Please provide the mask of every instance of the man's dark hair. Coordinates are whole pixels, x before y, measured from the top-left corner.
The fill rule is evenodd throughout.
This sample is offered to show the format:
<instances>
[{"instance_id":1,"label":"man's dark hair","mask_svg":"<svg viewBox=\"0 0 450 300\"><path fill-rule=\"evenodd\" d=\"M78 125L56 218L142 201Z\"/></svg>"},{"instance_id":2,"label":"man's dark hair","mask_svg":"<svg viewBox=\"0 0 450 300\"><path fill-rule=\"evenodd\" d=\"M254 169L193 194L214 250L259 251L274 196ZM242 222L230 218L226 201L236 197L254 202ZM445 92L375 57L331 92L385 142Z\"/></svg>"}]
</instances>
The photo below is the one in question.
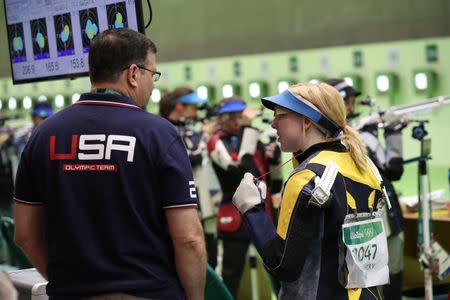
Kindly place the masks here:
<instances>
[{"instance_id":1,"label":"man's dark hair","mask_svg":"<svg viewBox=\"0 0 450 300\"><path fill-rule=\"evenodd\" d=\"M159 104L159 114L164 118L168 119L168 118L170 114L174 109L176 105L179 101L179 98L183 96L194 92L193 91L192 89L187 87L178 87L171 92L165 93L162 97Z\"/></svg>"},{"instance_id":2,"label":"man's dark hair","mask_svg":"<svg viewBox=\"0 0 450 300\"><path fill-rule=\"evenodd\" d=\"M111 29L104 31L92 40L90 44L89 59L89 74L91 82L95 83L104 82L117 82L122 71L127 67L132 64L146 65L148 63L147 58L149 51L156 54L157 50L155 44L143 34L127 28L122 29Z\"/></svg>"},{"instance_id":3,"label":"man's dark hair","mask_svg":"<svg viewBox=\"0 0 450 300\"><path fill-rule=\"evenodd\" d=\"M348 85L345 84L345 80L342 78L331 78L324 81L326 84L330 85L338 90L342 97L343 97L344 101L348 101L348 99L352 96L357 96L361 95L361 92ZM340 87L339 86L343 84L345 85Z\"/></svg>"},{"instance_id":4,"label":"man's dark hair","mask_svg":"<svg viewBox=\"0 0 450 300\"><path fill-rule=\"evenodd\" d=\"M330 79L326 79L324 82L334 87L339 84L343 82L344 80L345 79L337 78L328 78Z\"/></svg>"}]
</instances>

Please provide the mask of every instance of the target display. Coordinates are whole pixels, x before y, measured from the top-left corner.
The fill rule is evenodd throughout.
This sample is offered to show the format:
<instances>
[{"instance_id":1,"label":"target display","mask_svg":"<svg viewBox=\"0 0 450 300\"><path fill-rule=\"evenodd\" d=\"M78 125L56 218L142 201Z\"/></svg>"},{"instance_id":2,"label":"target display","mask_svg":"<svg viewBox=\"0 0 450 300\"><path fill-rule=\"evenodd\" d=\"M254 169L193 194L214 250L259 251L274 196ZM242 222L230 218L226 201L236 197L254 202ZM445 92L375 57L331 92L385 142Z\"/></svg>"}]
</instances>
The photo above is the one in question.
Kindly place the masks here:
<instances>
[{"instance_id":1,"label":"target display","mask_svg":"<svg viewBox=\"0 0 450 300\"><path fill-rule=\"evenodd\" d=\"M27 60L26 57L23 26L21 22L16 24L8 25L8 33L9 47L9 51L12 63L24 62Z\"/></svg>"},{"instance_id":2,"label":"target display","mask_svg":"<svg viewBox=\"0 0 450 300\"><path fill-rule=\"evenodd\" d=\"M112 28L119 29L128 27L127 15L125 2L119 2L121 3L111 4L106 6L107 17L108 23L108 28Z\"/></svg>"},{"instance_id":3,"label":"target display","mask_svg":"<svg viewBox=\"0 0 450 300\"><path fill-rule=\"evenodd\" d=\"M81 31L83 47L83 52L88 54L89 50L89 46L91 41L99 32L99 24L97 12L97 8L92 8L90 9L82 10L79 12Z\"/></svg>"},{"instance_id":4,"label":"target display","mask_svg":"<svg viewBox=\"0 0 450 300\"><path fill-rule=\"evenodd\" d=\"M4 0L9 50L13 84L61 78L67 77L71 78L88 75L88 53L91 40L101 32L110 28L130 28L144 33L141 1L129 0Z\"/></svg>"},{"instance_id":5,"label":"target display","mask_svg":"<svg viewBox=\"0 0 450 300\"><path fill-rule=\"evenodd\" d=\"M40 19L32 20L30 21L33 49L34 59L36 60L50 58L48 39L47 28L46 22L44 17Z\"/></svg>"},{"instance_id":6,"label":"target display","mask_svg":"<svg viewBox=\"0 0 450 300\"><path fill-rule=\"evenodd\" d=\"M59 57L60 56L74 55L75 53L73 37L73 33L72 24L70 16L70 13L65 13L65 14L54 16L54 24L56 36L57 53Z\"/></svg>"}]
</instances>

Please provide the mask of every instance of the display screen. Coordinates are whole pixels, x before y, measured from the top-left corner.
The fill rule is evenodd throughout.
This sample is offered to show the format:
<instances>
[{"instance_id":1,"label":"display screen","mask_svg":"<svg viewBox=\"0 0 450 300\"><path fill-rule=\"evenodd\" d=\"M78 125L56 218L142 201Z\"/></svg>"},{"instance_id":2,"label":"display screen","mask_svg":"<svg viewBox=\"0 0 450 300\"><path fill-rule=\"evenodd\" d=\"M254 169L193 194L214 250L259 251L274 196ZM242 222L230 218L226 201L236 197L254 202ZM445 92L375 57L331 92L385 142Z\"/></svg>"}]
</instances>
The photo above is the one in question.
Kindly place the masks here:
<instances>
[{"instance_id":1,"label":"display screen","mask_svg":"<svg viewBox=\"0 0 450 300\"><path fill-rule=\"evenodd\" d=\"M141 4L140 0L111 1L105 0L5 0L5 6L8 41L13 83L21 83L68 77L72 78L88 74L88 56L90 41L102 31L111 28L123 28L127 27L144 33Z\"/></svg>"}]
</instances>

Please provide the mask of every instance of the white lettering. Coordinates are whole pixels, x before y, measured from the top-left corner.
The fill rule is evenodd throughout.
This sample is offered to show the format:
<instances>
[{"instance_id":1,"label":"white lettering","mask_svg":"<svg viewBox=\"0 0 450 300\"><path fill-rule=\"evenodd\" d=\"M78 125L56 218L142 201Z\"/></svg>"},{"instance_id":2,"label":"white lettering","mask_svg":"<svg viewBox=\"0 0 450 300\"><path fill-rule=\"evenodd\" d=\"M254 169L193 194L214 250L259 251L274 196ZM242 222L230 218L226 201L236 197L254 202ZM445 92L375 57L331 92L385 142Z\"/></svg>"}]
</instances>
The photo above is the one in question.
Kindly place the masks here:
<instances>
[{"instance_id":1,"label":"white lettering","mask_svg":"<svg viewBox=\"0 0 450 300\"><path fill-rule=\"evenodd\" d=\"M102 144L92 143L86 144L86 141L99 141L104 142L106 138L106 135L100 134L96 135L80 135L79 142L79 150L96 151L98 151L96 153L92 153L88 154L84 153L79 153L78 155L78 159L83 160L100 160L104 158L104 145Z\"/></svg>"},{"instance_id":2,"label":"white lettering","mask_svg":"<svg viewBox=\"0 0 450 300\"><path fill-rule=\"evenodd\" d=\"M118 168L115 164L110 165L100 164L64 164L63 166L63 170L66 171L76 171L74 172L82 171L103 172L116 172Z\"/></svg>"},{"instance_id":3,"label":"white lettering","mask_svg":"<svg viewBox=\"0 0 450 300\"><path fill-rule=\"evenodd\" d=\"M105 159L108 159L107 160L111 159L111 154L112 150L114 150L128 152L127 159L128 162L133 162L134 158L134 152L136 140L136 138L132 136L118 135L109 135L108 138L106 146ZM113 143L116 141L127 142L128 144L129 145L121 144L117 144Z\"/></svg>"},{"instance_id":4,"label":"white lettering","mask_svg":"<svg viewBox=\"0 0 450 300\"><path fill-rule=\"evenodd\" d=\"M195 182L193 181L189 181L189 183L190 189L189 187L190 197L192 198L196 198L197 196L196 188L195 186Z\"/></svg>"},{"instance_id":5,"label":"white lettering","mask_svg":"<svg viewBox=\"0 0 450 300\"><path fill-rule=\"evenodd\" d=\"M118 135L110 135L107 137L103 134L89 134L85 135L80 135L78 145L78 160L111 160L111 153L113 150L118 151L127 152L127 162L133 162L136 141L136 137L132 136ZM73 158L62 158L67 160L75 158L75 147L77 147L76 143L72 142L73 154ZM106 141L106 147L105 144L105 139Z\"/></svg>"},{"instance_id":6,"label":"white lettering","mask_svg":"<svg viewBox=\"0 0 450 300\"><path fill-rule=\"evenodd\" d=\"M355 232L351 232L350 234L350 238L352 239L356 239L363 238L364 236L364 234L357 231Z\"/></svg>"}]
</instances>

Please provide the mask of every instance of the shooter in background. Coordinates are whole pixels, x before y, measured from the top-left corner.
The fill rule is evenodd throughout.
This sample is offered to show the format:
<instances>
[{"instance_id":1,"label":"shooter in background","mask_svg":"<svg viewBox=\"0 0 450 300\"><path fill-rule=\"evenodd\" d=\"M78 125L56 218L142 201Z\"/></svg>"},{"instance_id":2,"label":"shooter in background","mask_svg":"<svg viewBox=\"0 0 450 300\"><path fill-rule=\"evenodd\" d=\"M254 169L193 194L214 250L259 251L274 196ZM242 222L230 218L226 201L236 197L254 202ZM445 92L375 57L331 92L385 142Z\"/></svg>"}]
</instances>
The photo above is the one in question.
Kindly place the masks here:
<instances>
[{"instance_id":1,"label":"shooter in background","mask_svg":"<svg viewBox=\"0 0 450 300\"><path fill-rule=\"evenodd\" d=\"M231 203L233 194L238 186L241 179L245 173L249 172L267 183L271 194L280 192L282 185L282 179L266 174L271 167L279 164L281 157L281 151L275 142L265 145L259 142L260 131L255 128L249 126L252 117L245 113L247 106L241 98L234 97L221 100L217 106L218 122L220 126L220 130L212 136L208 143L208 151L212 164L220 183L222 191L222 200L219 207L217 227L218 235L223 243L222 277L224 282L234 296L237 295L247 252L250 240L238 210ZM272 210L270 194L266 204L267 213L271 216Z\"/></svg>"},{"instance_id":2,"label":"shooter in background","mask_svg":"<svg viewBox=\"0 0 450 300\"><path fill-rule=\"evenodd\" d=\"M13 194L15 170L15 166L17 166L17 159L16 148L13 143L14 137L13 133L14 133L13 129L6 124L6 121L10 120L14 117L3 115L0 111L0 213L3 215L11 215L11 207L12 202L11 199Z\"/></svg>"},{"instance_id":3,"label":"shooter in background","mask_svg":"<svg viewBox=\"0 0 450 300\"><path fill-rule=\"evenodd\" d=\"M5 215L10 215L15 178L20 156L33 131L40 123L53 114L53 110L51 104L47 102L38 102L33 106L31 114L32 124L28 124L14 128L10 128L5 125L5 121L15 119L20 119L20 115L6 116L0 116L0 211Z\"/></svg>"},{"instance_id":4,"label":"shooter in background","mask_svg":"<svg viewBox=\"0 0 450 300\"><path fill-rule=\"evenodd\" d=\"M378 138L378 124L365 126L360 129L360 133L366 145L369 156L378 168L382 176L392 207L393 208L385 212L387 219L385 223L386 232L388 237L390 284L383 286L383 293L385 298L391 300L401 300L402 294L403 261L404 257L403 248L404 244L403 223L403 218L396 191L393 186L392 181L396 181L400 179L403 173L402 129L405 127L405 123L400 122L384 128L385 147L383 147ZM347 118L352 117L356 111L356 97L360 96L361 92L356 90L352 87L343 79L329 79L324 81L339 91L344 100L347 112Z\"/></svg>"},{"instance_id":5,"label":"shooter in background","mask_svg":"<svg viewBox=\"0 0 450 300\"><path fill-rule=\"evenodd\" d=\"M199 107L207 103L207 99L201 99L191 88L185 87L179 87L163 95L159 103L159 114L170 121L177 129L181 137L186 148L193 171L199 198L201 217L205 234L205 239L208 256L208 264L214 269L217 264L217 241L215 224L217 212L216 206L211 196L209 186L205 176L215 176L215 174L204 174L208 161L207 148L206 144L211 134L218 130L218 125L214 122L203 123L200 129L197 112Z\"/></svg>"},{"instance_id":6,"label":"shooter in background","mask_svg":"<svg viewBox=\"0 0 450 300\"><path fill-rule=\"evenodd\" d=\"M44 120L53 115L54 111L50 103L48 102L38 102L33 105L31 115L32 125L25 125L15 130L14 139L14 144L17 148L18 153L19 157L30 137L33 130L37 128Z\"/></svg>"}]
</instances>

